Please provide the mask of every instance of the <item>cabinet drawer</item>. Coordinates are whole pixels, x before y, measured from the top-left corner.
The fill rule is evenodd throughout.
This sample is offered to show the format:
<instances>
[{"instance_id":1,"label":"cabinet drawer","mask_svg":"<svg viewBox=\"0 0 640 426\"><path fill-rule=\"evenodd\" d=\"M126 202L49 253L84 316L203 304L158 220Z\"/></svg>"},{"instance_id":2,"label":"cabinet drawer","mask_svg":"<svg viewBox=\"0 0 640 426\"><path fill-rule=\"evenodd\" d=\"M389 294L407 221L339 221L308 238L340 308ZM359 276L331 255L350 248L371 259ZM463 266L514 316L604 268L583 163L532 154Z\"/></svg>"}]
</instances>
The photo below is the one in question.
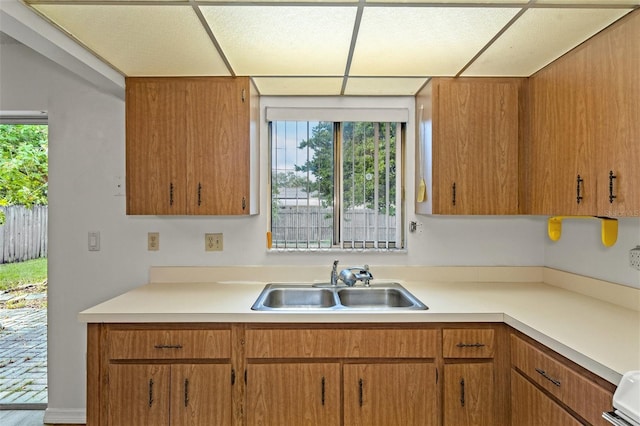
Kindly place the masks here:
<instances>
[{"instance_id":1,"label":"cabinet drawer","mask_svg":"<svg viewBox=\"0 0 640 426\"><path fill-rule=\"evenodd\" d=\"M517 368L524 374L555 396L562 400L563 393L566 387L567 369L561 364L545 354L541 351L518 337L511 335L511 347L512 365Z\"/></svg>"},{"instance_id":2,"label":"cabinet drawer","mask_svg":"<svg viewBox=\"0 0 640 426\"><path fill-rule=\"evenodd\" d=\"M443 354L444 358L494 358L495 336L494 329L443 329Z\"/></svg>"},{"instance_id":3,"label":"cabinet drawer","mask_svg":"<svg viewBox=\"0 0 640 426\"><path fill-rule=\"evenodd\" d=\"M535 382L555 396L591 424L604 426L608 424L601 416L603 411L610 411L612 404L612 393L573 369L552 358L539 349L516 336L511 335L511 344L512 364Z\"/></svg>"},{"instance_id":4,"label":"cabinet drawer","mask_svg":"<svg viewBox=\"0 0 640 426\"><path fill-rule=\"evenodd\" d=\"M109 330L109 359L163 359L230 358L230 330L183 330Z\"/></svg>"},{"instance_id":5,"label":"cabinet drawer","mask_svg":"<svg viewBox=\"0 0 640 426\"><path fill-rule=\"evenodd\" d=\"M312 329L247 329L246 334L246 357L251 358L364 358L368 357L419 358L436 358L438 351L438 331L434 329L327 329L310 328Z\"/></svg>"}]
</instances>

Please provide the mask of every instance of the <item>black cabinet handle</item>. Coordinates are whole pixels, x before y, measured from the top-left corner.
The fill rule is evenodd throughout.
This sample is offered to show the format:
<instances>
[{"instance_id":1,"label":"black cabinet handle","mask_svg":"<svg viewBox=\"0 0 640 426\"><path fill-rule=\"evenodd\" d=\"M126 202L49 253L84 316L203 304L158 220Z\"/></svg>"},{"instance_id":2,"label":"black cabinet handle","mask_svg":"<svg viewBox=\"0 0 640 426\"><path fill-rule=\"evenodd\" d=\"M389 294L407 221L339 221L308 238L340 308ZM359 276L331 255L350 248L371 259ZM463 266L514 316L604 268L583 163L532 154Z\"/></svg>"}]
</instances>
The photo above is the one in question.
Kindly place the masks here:
<instances>
[{"instance_id":1,"label":"black cabinet handle","mask_svg":"<svg viewBox=\"0 0 640 426\"><path fill-rule=\"evenodd\" d=\"M459 348L470 348L468 347L478 348L486 346L485 344L481 343L465 343L461 342L456 345Z\"/></svg>"},{"instance_id":2,"label":"black cabinet handle","mask_svg":"<svg viewBox=\"0 0 640 426\"><path fill-rule=\"evenodd\" d=\"M201 206L201 193L202 187L201 183L198 183L197 196L197 205L200 206Z\"/></svg>"},{"instance_id":3,"label":"black cabinet handle","mask_svg":"<svg viewBox=\"0 0 640 426\"><path fill-rule=\"evenodd\" d=\"M325 404L325 377L322 377L321 382L321 403L323 407Z\"/></svg>"},{"instance_id":4,"label":"black cabinet handle","mask_svg":"<svg viewBox=\"0 0 640 426\"><path fill-rule=\"evenodd\" d=\"M186 407L188 406L189 398L189 380L187 379L185 379L184 384L184 406Z\"/></svg>"},{"instance_id":5,"label":"black cabinet handle","mask_svg":"<svg viewBox=\"0 0 640 426\"><path fill-rule=\"evenodd\" d=\"M583 197L581 194L581 185L582 185L584 181L578 173L577 178L577 184L576 189L577 193L576 200L577 204L580 204Z\"/></svg>"},{"instance_id":6,"label":"black cabinet handle","mask_svg":"<svg viewBox=\"0 0 640 426\"><path fill-rule=\"evenodd\" d=\"M149 407L152 407L153 401L153 385L154 383L152 379L149 379L149 402L148 400Z\"/></svg>"},{"instance_id":7,"label":"black cabinet handle","mask_svg":"<svg viewBox=\"0 0 640 426\"><path fill-rule=\"evenodd\" d=\"M180 344L174 345L156 344L154 347L156 349L181 349L184 347Z\"/></svg>"},{"instance_id":8,"label":"black cabinet handle","mask_svg":"<svg viewBox=\"0 0 640 426\"><path fill-rule=\"evenodd\" d=\"M559 380L555 379L548 375L546 371L539 368L535 368L536 373L537 372L556 386L559 387L561 386L561 382Z\"/></svg>"},{"instance_id":9,"label":"black cabinet handle","mask_svg":"<svg viewBox=\"0 0 640 426\"><path fill-rule=\"evenodd\" d=\"M613 180L617 178L616 174L615 176L612 170L609 173L609 202L612 203L617 197L614 193L614 187Z\"/></svg>"},{"instance_id":10,"label":"black cabinet handle","mask_svg":"<svg viewBox=\"0 0 640 426\"><path fill-rule=\"evenodd\" d=\"M456 204L456 185L455 181L452 185L452 205L455 206Z\"/></svg>"},{"instance_id":11,"label":"black cabinet handle","mask_svg":"<svg viewBox=\"0 0 640 426\"><path fill-rule=\"evenodd\" d=\"M359 379L359 406L362 407L363 405L363 379Z\"/></svg>"},{"instance_id":12,"label":"black cabinet handle","mask_svg":"<svg viewBox=\"0 0 640 426\"><path fill-rule=\"evenodd\" d=\"M462 407L466 406L465 405L465 383L464 379L461 379L460 384L460 402Z\"/></svg>"},{"instance_id":13,"label":"black cabinet handle","mask_svg":"<svg viewBox=\"0 0 640 426\"><path fill-rule=\"evenodd\" d=\"M174 186L172 182L170 184L169 190L170 202L170 206L172 206L174 201Z\"/></svg>"}]
</instances>

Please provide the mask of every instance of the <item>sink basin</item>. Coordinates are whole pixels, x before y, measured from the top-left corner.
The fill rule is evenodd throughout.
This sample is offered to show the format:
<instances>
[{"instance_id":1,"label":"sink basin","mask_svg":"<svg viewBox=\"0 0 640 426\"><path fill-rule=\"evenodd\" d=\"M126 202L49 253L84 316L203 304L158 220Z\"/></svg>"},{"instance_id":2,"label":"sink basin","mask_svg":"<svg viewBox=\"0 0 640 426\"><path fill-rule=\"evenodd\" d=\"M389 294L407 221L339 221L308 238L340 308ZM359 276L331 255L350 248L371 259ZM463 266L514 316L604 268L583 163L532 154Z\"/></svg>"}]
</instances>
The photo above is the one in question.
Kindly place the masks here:
<instances>
[{"instance_id":1,"label":"sink basin","mask_svg":"<svg viewBox=\"0 0 640 426\"><path fill-rule=\"evenodd\" d=\"M349 288L339 290L338 294L341 304L347 307L370 308L408 308L416 305L416 299L410 295L407 291L403 291L397 288Z\"/></svg>"},{"instance_id":2,"label":"sink basin","mask_svg":"<svg viewBox=\"0 0 640 426\"><path fill-rule=\"evenodd\" d=\"M330 289L325 289L315 288L308 286L277 284L269 284L265 288L251 309L257 310L280 309L316 309L331 308L337 304L335 292Z\"/></svg>"},{"instance_id":3,"label":"sink basin","mask_svg":"<svg viewBox=\"0 0 640 426\"><path fill-rule=\"evenodd\" d=\"M251 309L261 311L299 310L305 311L314 310L338 310L342 311L355 310L425 310L429 308L398 283L374 284L369 287L313 287L309 284L274 284L266 285Z\"/></svg>"}]
</instances>

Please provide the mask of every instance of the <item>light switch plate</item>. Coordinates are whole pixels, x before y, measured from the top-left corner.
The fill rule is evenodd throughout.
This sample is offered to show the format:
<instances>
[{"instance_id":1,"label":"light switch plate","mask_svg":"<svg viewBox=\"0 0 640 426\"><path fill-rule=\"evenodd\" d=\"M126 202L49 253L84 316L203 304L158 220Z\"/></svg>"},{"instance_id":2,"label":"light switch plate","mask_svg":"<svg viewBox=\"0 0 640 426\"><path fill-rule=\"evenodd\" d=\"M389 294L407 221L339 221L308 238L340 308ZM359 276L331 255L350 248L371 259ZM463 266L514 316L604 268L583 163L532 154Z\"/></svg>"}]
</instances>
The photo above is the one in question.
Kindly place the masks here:
<instances>
[{"instance_id":1,"label":"light switch plate","mask_svg":"<svg viewBox=\"0 0 640 426\"><path fill-rule=\"evenodd\" d=\"M223 251L223 233L205 233L205 251Z\"/></svg>"},{"instance_id":2,"label":"light switch plate","mask_svg":"<svg viewBox=\"0 0 640 426\"><path fill-rule=\"evenodd\" d=\"M100 249L100 232L98 231L89 231L88 236L88 250L91 251L99 251Z\"/></svg>"},{"instance_id":3,"label":"light switch plate","mask_svg":"<svg viewBox=\"0 0 640 426\"><path fill-rule=\"evenodd\" d=\"M159 249L159 232L149 232L148 235L148 251L158 251Z\"/></svg>"}]
</instances>

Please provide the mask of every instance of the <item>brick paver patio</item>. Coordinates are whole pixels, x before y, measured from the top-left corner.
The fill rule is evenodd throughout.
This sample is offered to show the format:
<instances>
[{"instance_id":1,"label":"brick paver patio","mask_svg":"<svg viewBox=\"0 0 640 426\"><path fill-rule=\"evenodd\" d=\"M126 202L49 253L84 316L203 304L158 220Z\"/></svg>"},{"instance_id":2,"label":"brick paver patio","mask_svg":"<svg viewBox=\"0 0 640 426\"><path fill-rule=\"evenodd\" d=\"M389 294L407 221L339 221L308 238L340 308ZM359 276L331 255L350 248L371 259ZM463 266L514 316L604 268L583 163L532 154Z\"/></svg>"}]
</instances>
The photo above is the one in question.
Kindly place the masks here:
<instances>
[{"instance_id":1,"label":"brick paver patio","mask_svg":"<svg viewBox=\"0 0 640 426\"><path fill-rule=\"evenodd\" d=\"M47 403L47 309L22 308L20 309L0 309L0 408L30 404L38 404L42 405Z\"/></svg>"}]
</instances>

